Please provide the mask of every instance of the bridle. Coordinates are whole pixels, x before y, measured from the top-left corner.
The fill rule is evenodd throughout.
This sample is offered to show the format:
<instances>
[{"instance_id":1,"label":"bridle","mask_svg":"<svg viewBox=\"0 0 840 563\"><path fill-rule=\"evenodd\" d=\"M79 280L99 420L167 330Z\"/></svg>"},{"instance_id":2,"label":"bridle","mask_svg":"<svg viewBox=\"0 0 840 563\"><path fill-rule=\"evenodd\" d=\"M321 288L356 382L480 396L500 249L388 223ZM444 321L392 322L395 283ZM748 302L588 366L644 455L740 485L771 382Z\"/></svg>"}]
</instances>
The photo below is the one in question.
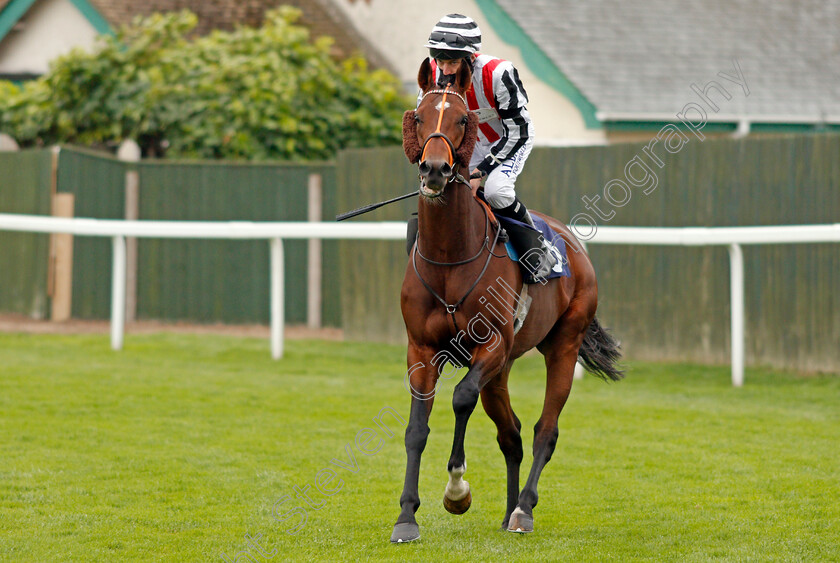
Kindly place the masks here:
<instances>
[{"instance_id":1,"label":"bridle","mask_svg":"<svg viewBox=\"0 0 840 563\"><path fill-rule=\"evenodd\" d=\"M493 253L499 241L502 229L498 225L491 245L489 234L492 223L489 210L485 205L481 205L485 215L485 232L483 242L477 253L470 258L464 260L452 262L438 262L423 256L419 248L419 233L413 247L411 256L412 264L415 273L422 284L432 295L436 300L442 304L451 318L457 333L458 329L455 313L480 282L487 270L493 257L501 257ZM436 266L451 267L465 265L478 259L487 248L487 259L479 275L463 296L454 303L450 304L432 288L430 284L423 279L418 269L416 260L417 254L426 262ZM443 114L447 104L446 99L449 94L457 96L464 103L464 107L468 108L467 102L464 96L452 90L448 86L444 89L430 90L424 93L420 102L427 96L433 94L442 94L436 130L426 138L422 146L421 159L421 166L424 161L428 143L433 139L438 138L445 140L448 151L448 163L454 172L445 185L456 182L470 188L469 180L455 170L455 158L456 148L447 135L441 131Z\"/></svg>"},{"instance_id":2,"label":"bridle","mask_svg":"<svg viewBox=\"0 0 840 563\"><path fill-rule=\"evenodd\" d=\"M469 181L459 172L455 171L455 158L456 148L447 135L441 131L443 116L444 112L447 107L447 96L451 94L458 97L464 103L464 108L468 110L468 106L466 98L460 93L450 89L448 84L444 89L435 89L426 91L421 98L418 107L427 96L434 94L442 94L443 96L439 104L440 108L435 132L429 135L423 142L420 160L421 169L425 161L425 157L427 148L430 141L437 138L441 139L445 142L448 153L447 163L453 172L452 176L447 180L446 185L454 182L458 182L469 186ZM443 189L437 195L429 196L431 195L420 193L425 197L435 198L441 196Z\"/></svg>"}]
</instances>

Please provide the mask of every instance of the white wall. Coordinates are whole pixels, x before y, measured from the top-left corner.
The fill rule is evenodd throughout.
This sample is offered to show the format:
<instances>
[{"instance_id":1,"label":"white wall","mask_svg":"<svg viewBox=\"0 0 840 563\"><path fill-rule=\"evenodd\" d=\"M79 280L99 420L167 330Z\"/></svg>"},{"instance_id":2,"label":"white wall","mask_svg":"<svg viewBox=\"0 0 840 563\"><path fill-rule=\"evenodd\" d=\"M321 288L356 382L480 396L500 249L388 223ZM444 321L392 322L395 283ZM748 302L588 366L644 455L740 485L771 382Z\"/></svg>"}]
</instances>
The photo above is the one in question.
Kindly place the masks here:
<instances>
[{"instance_id":1,"label":"white wall","mask_svg":"<svg viewBox=\"0 0 840 563\"><path fill-rule=\"evenodd\" d=\"M331 0L353 23L357 30L387 58L393 67L400 70L399 77L411 92L416 90L416 74L422 59L428 55L428 50L423 47L433 26L444 14L459 13L475 18L481 28L483 37L482 52L509 60L516 66L529 97L528 109L534 122L538 144L560 144L605 143L606 138L602 130L587 130L578 109L561 94L537 78L526 65L519 50L499 37L484 18L477 4L471 0L426 0L422 3L412 0Z\"/></svg>"},{"instance_id":2,"label":"white wall","mask_svg":"<svg viewBox=\"0 0 840 563\"><path fill-rule=\"evenodd\" d=\"M42 74L48 71L48 62L59 55L65 54L77 46L88 48L93 47L97 33L95 29L69 0L38 0L21 20L22 26L20 30L12 29L0 43L0 72L10 74L27 73Z\"/></svg>"}]
</instances>

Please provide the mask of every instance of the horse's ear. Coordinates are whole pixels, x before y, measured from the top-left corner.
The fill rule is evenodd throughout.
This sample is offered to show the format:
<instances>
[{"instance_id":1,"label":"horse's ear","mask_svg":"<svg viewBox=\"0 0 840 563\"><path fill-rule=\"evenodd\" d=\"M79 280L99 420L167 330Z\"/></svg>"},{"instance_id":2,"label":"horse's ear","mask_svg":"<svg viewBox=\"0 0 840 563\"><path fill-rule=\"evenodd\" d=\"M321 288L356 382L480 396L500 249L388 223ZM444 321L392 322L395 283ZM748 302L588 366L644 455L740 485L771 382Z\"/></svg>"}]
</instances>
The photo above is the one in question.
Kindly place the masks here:
<instances>
[{"instance_id":1,"label":"horse's ear","mask_svg":"<svg viewBox=\"0 0 840 563\"><path fill-rule=\"evenodd\" d=\"M417 137L417 126L415 118L416 112L412 110L404 112L403 121L403 147L408 160L413 164L418 162L420 158L422 150Z\"/></svg>"},{"instance_id":2,"label":"horse's ear","mask_svg":"<svg viewBox=\"0 0 840 563\"><path fill-rule=\"evenodd\" d=\"M425 92L433 87L435 83L435 79L429 58L425 58L421 64L418 74L418 84L421 91Z\"/></svg>"},{"instance_id":3,"label":"horse's ear","mask_svg":"<svg viewBox=\"0 0 840 563\"><path fill-rule=\"evenodd\" d=\"M458 92L466 92L469 88L472 76L472 72L466 60L464 60L457 71L455 79L455 87Z\"/></svg>"},{"instance_id":4,"label":"horse's ear","mask_svg":"<svg viewBox=\"0 0 840 563\"><path fill-rule=\"evenodd\" d=\"M462 140L460 145L456 152L456 160L466 167L469 166L472 154L477 140L479 119L476 113L470 111L468 114L468 120Z\"/></svg>"}]
</instances>

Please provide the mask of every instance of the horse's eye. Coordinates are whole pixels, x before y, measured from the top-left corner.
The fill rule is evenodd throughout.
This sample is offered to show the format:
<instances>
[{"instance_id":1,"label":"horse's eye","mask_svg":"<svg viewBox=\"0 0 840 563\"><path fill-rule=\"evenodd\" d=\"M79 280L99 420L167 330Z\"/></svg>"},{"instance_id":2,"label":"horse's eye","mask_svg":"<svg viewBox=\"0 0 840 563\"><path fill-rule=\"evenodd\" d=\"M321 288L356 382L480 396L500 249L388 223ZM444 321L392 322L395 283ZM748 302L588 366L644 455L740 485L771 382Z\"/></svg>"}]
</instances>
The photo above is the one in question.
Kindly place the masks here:
<instances>
[{"instance_id":1,"label":"horse's eye","mask_svg":"<svg viewBox=\"0 0 840 563\"><path fill-rule=\"evenodd\" d=\"M416 124L418 124L418 125L422 123L422 121L419 115L415 114L414 119Z\"/></svg>"},{"instance_id":2,"label":"horse's eye","mask_svg":"<svg viewBox=\"0 0 840 563\"><path fill-rule=\"evenodd\" d=\"M469 116L465 115L460 119L459 124L461 127L466 126L468 122L468 117Z\"/></svg>"}]
</instances>

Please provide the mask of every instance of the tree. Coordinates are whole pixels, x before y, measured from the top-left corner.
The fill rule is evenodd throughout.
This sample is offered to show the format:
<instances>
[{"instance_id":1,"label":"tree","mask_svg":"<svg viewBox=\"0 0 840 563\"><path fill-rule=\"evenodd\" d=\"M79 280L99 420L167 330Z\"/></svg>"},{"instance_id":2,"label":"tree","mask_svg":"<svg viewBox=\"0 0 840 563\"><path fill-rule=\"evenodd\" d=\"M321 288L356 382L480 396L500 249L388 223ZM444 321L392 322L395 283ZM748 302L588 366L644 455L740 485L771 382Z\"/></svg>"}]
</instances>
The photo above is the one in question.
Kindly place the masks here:
<instances>
[{"instance_id":1,"label":"tree","mask_svg":"<svg viewBox=\"0 0 840 563\"><path fill-rule=\"evenodd\" d=\"M307 160L333 158L339 149L400 143L401 112L413 102L402 95L397 79L383 70L370 71L362 58L355 57L339 62L329 57L330 38L311 41L307 29L295 24L300 12L289 7L268 12L262 28L240 27L231 32L216 31L205 37L190 36L198 18L188 11L139 19L113 36L102 36L96 49L90 53L77 49L55 61L46 75L21 87L0 81L0 129L13 135L23 147L70 143L101 146L134 137L146 156Z\"/></svg>"}]
</instances>

